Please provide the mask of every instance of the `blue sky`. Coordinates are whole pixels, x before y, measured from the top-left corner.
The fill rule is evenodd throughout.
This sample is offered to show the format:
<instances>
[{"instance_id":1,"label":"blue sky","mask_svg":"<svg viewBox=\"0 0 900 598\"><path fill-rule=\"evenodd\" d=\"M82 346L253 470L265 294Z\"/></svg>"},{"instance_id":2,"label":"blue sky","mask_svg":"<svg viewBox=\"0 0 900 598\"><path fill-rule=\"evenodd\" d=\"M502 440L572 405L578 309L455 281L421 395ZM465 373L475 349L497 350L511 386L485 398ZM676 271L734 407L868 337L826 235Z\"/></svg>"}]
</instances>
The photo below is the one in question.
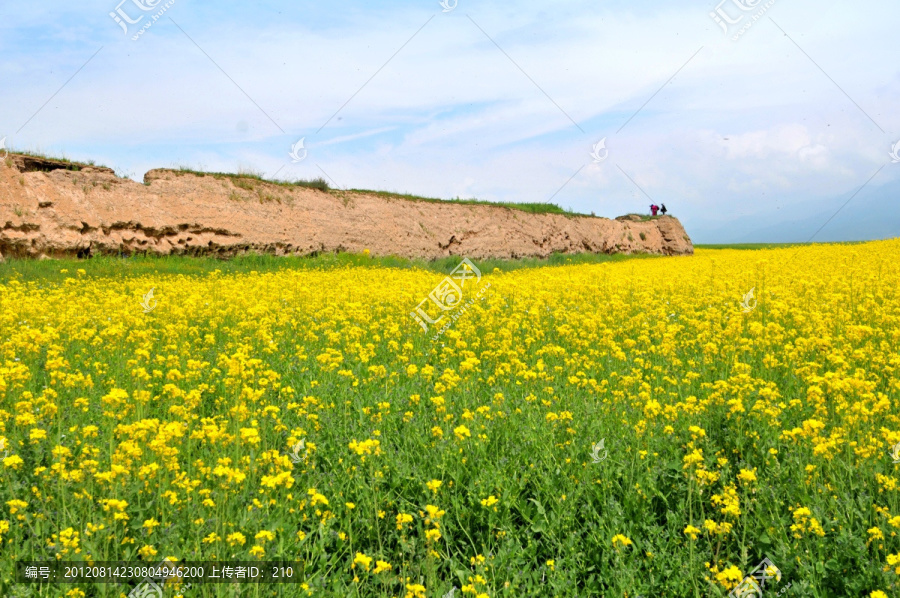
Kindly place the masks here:
<instances>
[{"instance_id":1,"label":"blue sky","mask_svg":"<svg viewBox=\"0 0 900 598\"><path fill-rule=\"evenodd\" d=\"M459 2L446 13L437 1L316 3L173 0L128 0L118 8L135 21L126 34L110 16L120 0L87 0L77 3L48 2L0 6L0 135L8 146L104 163L139 180L149 168L179 166L218 171L250 170L287 179L327 176L338 186L501 201L553 202L573 210L607 216L646 211L652 197L681 219L696 242L785 241L881 238L900 228L900 217L870 218L900 192L900 163L893 163L889 152L900 137L900 64L895 60L900 4L886 0L827 6L807 0L727 0L723 2ZM600 163L591 159L591 147L604 137L608 156ZM295 164L287 153L303 137L307 158ZM717 9L734 23L726 34L709 14ZM162 9L166 11L135 42L131 38ZM753 23L736 41L740 26Z\"/></svg>"}]
</instances>

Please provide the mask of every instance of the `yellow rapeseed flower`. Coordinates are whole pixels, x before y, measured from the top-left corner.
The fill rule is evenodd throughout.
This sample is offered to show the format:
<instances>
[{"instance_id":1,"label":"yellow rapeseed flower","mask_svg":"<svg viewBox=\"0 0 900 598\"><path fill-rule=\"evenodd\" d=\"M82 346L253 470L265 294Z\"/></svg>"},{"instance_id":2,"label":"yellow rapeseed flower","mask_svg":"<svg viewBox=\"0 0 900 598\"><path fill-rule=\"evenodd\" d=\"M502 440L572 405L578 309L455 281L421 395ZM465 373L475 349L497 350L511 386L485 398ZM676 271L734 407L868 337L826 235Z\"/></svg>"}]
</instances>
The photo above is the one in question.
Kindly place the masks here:
<instances>
[{"instance_id":1,"label":"yellow rapeseed flower","mask_svg":"<svg viewBox=\"0 0 900 598\"><path fill-rule=\"evenodd\" d=\"M404 525L413 522L413 517L409 514L401 513L396 516L396 526L398 530L403 530Z\"/></svg>"},{"instance_id":2,"label":"yellow rapeseed flower","mask_svg":"<svg viewBox=\"0 0 900 598\"><path fill-rule=\"evenodd\" d=\"M758 468L754 468L751 470L745 469L741 469L737 476L739 480L746 484L757 481L757 477L756 473Z\"/></svg>"},{"instance_id":3,"label":"yellow rapeseed flower","mask_svg":"<svg viewBox=\"0 0 900 598\"><path fill-rule=\"evenodd\" d=\"M612 540L612 544L614 548L622 547L626 546L630 546L634 543L627 537L621 534L618 534L613 536Z\"/></svg>"},{"instance_id":4,"label":"yellow rapeseed flower","mask_svg":"<svg viewBox=\"0 0 900 598\"><path fill-rule=\"evenodd\" d=\"M454 428L454 434L458 440L462 441L467 438L471 437L471 433L468 427L463 425Z\"/></svg>"},{"instance_id":5,"label":"yellow rapeseed flower","mask_svg":"<svg viewBox=\"0 0 900 598\"><path fill-rule=\"evenodd\" d=\"M373 559L358 551L353 561L353 566L360 565L367 571L369 571L371 564Z\"/></svg>"}]
</instances>

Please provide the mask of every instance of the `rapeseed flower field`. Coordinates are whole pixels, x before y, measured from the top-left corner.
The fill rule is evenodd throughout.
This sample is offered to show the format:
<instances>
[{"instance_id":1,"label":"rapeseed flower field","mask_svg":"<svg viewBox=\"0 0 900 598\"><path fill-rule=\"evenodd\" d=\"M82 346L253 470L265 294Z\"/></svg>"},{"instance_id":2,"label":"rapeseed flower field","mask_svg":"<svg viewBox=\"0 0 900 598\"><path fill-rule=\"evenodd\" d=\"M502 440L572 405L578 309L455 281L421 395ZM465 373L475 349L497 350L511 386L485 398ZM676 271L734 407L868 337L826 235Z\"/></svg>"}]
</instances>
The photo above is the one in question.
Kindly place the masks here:
<instances>
[{"instance_id":1,"label":"rapeseed flower field","mask_svg":"<svg viewBox=\"0 0 900 598\"><path fill-rule=\"evenodd\" d=\"M900 239L849 245L816 245L751 251L698 249L694 256L485 272L478 284L491 286L437 339L409 316L444 276L430 271L364 266L222 273L110 275L82 266L64 268L54 280L8 278L0 284L0 580L3 595L38 595L37 587L15 583L15 560L116 561L295 561L302 585L166 585L166 596L292 596L455 597L725 596L767 556L774 565L765 596L900 596L900 455L891 449L900 442ZM40 596L126 596L131 588L87 583L41 587ZM152 287L152 305L140 305Z\"/></svg>"}]
</instances>

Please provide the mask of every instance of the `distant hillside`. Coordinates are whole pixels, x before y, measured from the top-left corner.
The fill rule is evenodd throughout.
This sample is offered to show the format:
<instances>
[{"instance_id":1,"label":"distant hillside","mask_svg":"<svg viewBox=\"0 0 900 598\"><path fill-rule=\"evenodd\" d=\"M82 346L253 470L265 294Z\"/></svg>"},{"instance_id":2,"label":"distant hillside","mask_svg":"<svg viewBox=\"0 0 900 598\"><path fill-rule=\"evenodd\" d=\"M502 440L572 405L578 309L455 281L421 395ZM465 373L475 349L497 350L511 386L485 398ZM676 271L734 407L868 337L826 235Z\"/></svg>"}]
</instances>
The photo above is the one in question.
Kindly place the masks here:
<instances>
[{"instance_id":1,"label":"distant hillside","mask_svg":"<svg viewBox=\"0 0 900 598\"><path fill-rule=\"evenodd\" d=\"M825 242L838 242L892 238L900 236L900 180L878 186L870 184L848 202L858 187L824 200L795 202L785 197L780 209L722 220L714 227L709 224L694 231L695 238L703 239L702 243L782 243L805 242L815 235L812 241Z\"/></svg>"}]
</instances>

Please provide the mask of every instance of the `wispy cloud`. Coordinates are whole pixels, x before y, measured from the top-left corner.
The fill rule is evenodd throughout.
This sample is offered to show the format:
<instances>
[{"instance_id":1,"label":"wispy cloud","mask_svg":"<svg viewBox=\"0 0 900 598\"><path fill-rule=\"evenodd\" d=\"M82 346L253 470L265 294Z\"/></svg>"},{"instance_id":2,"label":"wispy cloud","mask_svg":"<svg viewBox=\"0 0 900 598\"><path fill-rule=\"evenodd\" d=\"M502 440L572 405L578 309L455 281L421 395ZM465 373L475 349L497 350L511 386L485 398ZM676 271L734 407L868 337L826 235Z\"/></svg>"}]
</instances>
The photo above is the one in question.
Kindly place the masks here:
<instances>
[{"instance_id":1,"label":"wispy cloud","mask_svg":"<svg viewBox=\"0 0 900 598\"><path fill-rule=\"evenodd\" d=\"M396 127L382 127L376 129L353 134L345 135L336 137L320 142L319 145L324 146L344 143L360 139L377 135L396 130Z\"/></svg>"},{"instance_id":2,"label":"wispy cloud","mask_svg":"<svg viewBox=\"0 0 900 598\"><path fill-rule=\"evenodd\" d=\"M0 77L5 83L0 102L0 133L14 146L101 160L139 177L147 168L177 163L224 171L243 167L271 173L283 166L291 144L305 136L311 159L285 169L290 176L315 177L317 163L347 186L406 191L438 197L473 196L506 201L545 201L559 190L553 201L578 210L611 216L644 209L648 202L634 182L692 227L713 231L717 217L711 207L734 215L752 212L778 218L785 202L813 201L857 188L886 158L886 151L900 136L900 70L893 59L900 4L876 0L865 13L843 6L824 7L809 0L777 3L770 11L783 31L764 18L736 43L725 37L708 13L715 5L688 8L655 1L642 4L569 0L551 6L533 1L502 5L461 2L454 12L443 14L438 3L351 2L341 7L270 2L260 6L228 1L204 5L178 0L168 12L185 33L165 17L133 43L108 15L118 2L87 0L77 6L54 3L0 8ZM105 48L17 135L12 135L101 44ZM607 136L610 159L592 165L590 145ZM884 168L877 183L900 179L899 169ZM345 103L343 110L316 135L316 131ZM889 132L883 134L857 105Z\"/></svg>"}]
</instances>

